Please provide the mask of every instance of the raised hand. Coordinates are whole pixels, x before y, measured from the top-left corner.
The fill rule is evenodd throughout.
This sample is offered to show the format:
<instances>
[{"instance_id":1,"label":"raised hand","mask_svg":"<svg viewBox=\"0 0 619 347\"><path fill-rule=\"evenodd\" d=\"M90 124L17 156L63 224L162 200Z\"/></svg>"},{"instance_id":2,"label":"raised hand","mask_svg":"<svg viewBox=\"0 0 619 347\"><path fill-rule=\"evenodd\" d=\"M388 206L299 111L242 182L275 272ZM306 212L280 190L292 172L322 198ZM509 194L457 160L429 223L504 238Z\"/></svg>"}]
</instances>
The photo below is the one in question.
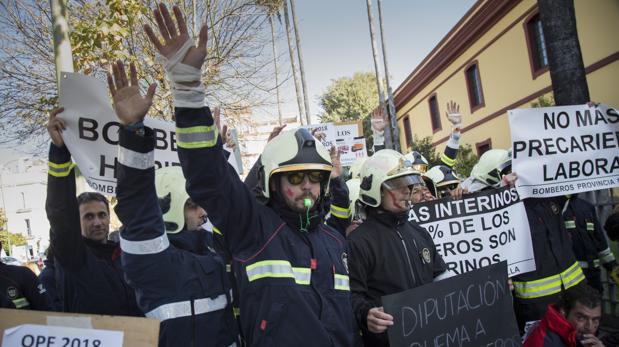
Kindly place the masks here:
<instances>
[{"instance_id":1,"label":"raised hand","mask_svg":"<svg viewBox=\"0 0 619 347\"><path fill-rule=\"evenodd\" d=\"M157 8L153 11L156 23L163 41L162 43L148 24L144 25L144 29L149 39L161 55L168 59L173 58L177 52L181 49L190 38L187 30L187 26L183 14L178 6L174 6L173 9L177 24L175 24L167 8L163 3L159 3ZM192 46L182 60L182 63L189 65L198 69L200 69L205 60L207 51L206 47L208 35L208 30L205 24L200 28L198 46Z\"/></svg>"},{"instance_id":2,"label":"raised hand","mask_svg":"<svg viewBox=\"0 0 619 347\"><path fill-rule=\"evenodd\" d=\"M456 128L460 128L462 120L462 117L459 110L459 105L453 101L449 101L447 104L447 108L446 115L448 119L453 125Z\"/></svg>"},{"instance_id":3,"label":"raised hand","mask_svg":"<svg viewBox=\"0 0 619 347\"><path fill-rule=\"evenodd\" d=\"M108 72L107 78L108 84L113 100L113 107L120 121L124 125L130 125L142 121L152 104L153 98L156 88L156 84L150 85L145 96L140 94L136 68L132 62L130 65L130 80L127 79L124 65L120 60L112 66L113 75Z\"/></svg>"},{"instance_id":4,"label":"raised hand","mask_svg":"<svg viewBox=\"0 0 619 347\"><path fill-rule=\"evenodd\" d=\"M55 146L60 147L64 147L64 141L62 137L62 131L66 128L63 120L57 117L57 115L64 111L63 107L54 109L50 114L49 119L47 126L47 130L50 136L52 142Z\"/></svg>"},{"instance_id":5,"label":"raised hand","mask_svg":"<svg viewBox=\"0 0 619 347\"><path fill-rule=\"evenodd\" d=\"M331 179L341 176L343 170L342 167L340 157L340 153L335 146L332 146L330 150L330 155L332 163L333 168L330 175Z\"/></svg>"}]
</instances>

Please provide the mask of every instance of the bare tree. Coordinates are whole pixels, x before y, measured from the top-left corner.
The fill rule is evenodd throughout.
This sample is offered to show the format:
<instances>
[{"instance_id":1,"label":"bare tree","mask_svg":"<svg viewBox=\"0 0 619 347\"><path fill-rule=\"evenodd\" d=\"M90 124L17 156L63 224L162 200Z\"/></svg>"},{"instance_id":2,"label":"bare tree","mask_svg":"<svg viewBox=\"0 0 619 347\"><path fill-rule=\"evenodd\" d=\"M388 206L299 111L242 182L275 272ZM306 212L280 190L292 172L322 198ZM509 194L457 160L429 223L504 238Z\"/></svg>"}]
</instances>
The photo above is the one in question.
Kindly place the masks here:
<instances>
[{"instance_id":1,"label":"bare tree","mask_svg":"<svg viewBox=\"0 0 619 347\"><path fill-rule=\"evenodd\" d=\"M282 11L284 12L285 28L287 37L289 52L293 78L296 92L300 123L303 124L303 120L304 116L309 117L308 115L305 115L305 110L303 106L302 95L302 87L300 84L299 78L297 76L297 69L294 54L295 49L292 40L291 35L291 31L289 15L288 10L287 1L283 0L283 6Z\"/></svg>"},{"instance_id":2,"label":"bare tree","mask_svg":"<svg viewBox=\"0 0 619 347\"><path fill-rule=\"evenodd\" d=\"M32 135L43 134L48 110L56 106L57 98L52 40L52 17L48 0L5 0L0 2L0 101L0 129L3 135L1 141L30 140ZM208 0L196 2L196 11L192 11L194 0L183 0L180 5L193 16L192 20L206 22L209 27L209 38L207 66L202 75L207 89L207 102L211 105L218 105L227 110L266 107L273 105L270 94L273 88L272 79L272 59L264 51L271 40L268 22L262 10L251 0ZM143 24L152 22L150 11L155 2L139 0L111 0L101 1L67 0L71 45L73 49L73 61L76 71L102 78L110 63L116 59L137 61L140 68L139 75L149 83L158 82L160 87L151 116L169 118L172 114L170 89L162 67L142 32Z\"/></svg>"},{"instance_id":3,"label":"bare tree","mask_svg":"<svg viewBox=\"0 0 619 347\"><path fill-rule=\"evenodd\" d=\"M371 0L366 0L368 18L370 35L373 57L374 64L376 76L376 80L378 92L379 102L379 107L384 108L384 114L389 115L386 108L382 83L382 78L379 63L375 33L374 23L372 11L372 7ZM391 134L390 130L391 126L388 122L387 124L385 134L385 140L386 148L392 148Z\"/></svg>"},{"instance_id":4,"label":"bare tree","mask_svg":"<svg viewBox=\"0 0 619 347\"><path fill-rule=\"evenodd\" d=\"M311 123L310 119L311 115L309 105L308 90L305 77L305 73L302 55L300 34L299 33L298 19L297 19L295 7L295 0L290 0L291 15L292 13L294 31L296 44L297 53L299 64L299 68L302 86L303 96L306 116L307 124Z\"/></svg>"}]
</instances>

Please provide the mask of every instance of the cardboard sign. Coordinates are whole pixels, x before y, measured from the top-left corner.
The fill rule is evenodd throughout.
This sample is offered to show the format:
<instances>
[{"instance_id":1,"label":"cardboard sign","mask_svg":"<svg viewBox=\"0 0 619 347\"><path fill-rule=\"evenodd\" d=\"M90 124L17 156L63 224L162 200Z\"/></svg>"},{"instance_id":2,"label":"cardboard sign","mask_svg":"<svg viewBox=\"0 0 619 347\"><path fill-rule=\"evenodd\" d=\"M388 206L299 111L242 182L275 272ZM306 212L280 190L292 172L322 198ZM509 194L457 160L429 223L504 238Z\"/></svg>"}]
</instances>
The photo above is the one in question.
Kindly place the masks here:
<instances>
[{"instance_id":1,"label":"cardboard sign","mask_svg":"<svg viewBox=\"0 0 619 347\"><path fill-rule=\"evenodd\" d=\"M403 346L410 347L455 346L461 347L472 346L494 346L511 347L522 346L513 308L511 293L508 286L505 261L490 266L399 293L382 297L382 303L385 311L394 317L394 325L387 330L391 347Z\"/></svg>"},{"instance_id":2,"label":"cardboard sign","mask_svg":"<svg viewBox=\"0 0 619 347\"><path fill-rule=\"evenodd\" d=\"M366 142L362 130L357 122L349 122L347 123L324 123L301 126L311 131L316 130L325 134L325 138L321 141L326 148L329 149L334 146L340 151L340 159L342 166L350 166L360 157L366 157L367 153Z\"/></svg>"},{"instance_id":3,"label":"cardboard sign","mask_svg":"<svg viewBox=\"0 0 619 347\"><path fill-rule=\"evenodd\" d=\"M0 346L73 346L90 347L121 346L144 347L156 347L158 343L160 322L154 319L134 317L93 315L9 309L0 309Z\"/></svg>"},{"instance_id":4,"label":"cardboard sign","mask_svg":"<svg viewBox=\"0 0 619 347\"><path fill-rule=\"evenodd\" d=\"M507 260L509 277L536 270L529 225L524 206L514 186L466 195L458 200L447 198L414 205L409 212L409 220L417 222L429 232L433 239L438 251L442 256L452 274L461 274L505 260Z\"/></svg>"},{"instance_id":5,"label":"cardboard sign","mask_svg":"<svg viewBox=\"0 0 619 347\"><path fill-rule=\"evenodd\" d=\"M534 197L538 198L557 196L595 190L619 187L619 113L617 109L602 105L595 107L581 105L513 110L509 111L509 118L512 142L512 171L518 174L516 185L522 198Z\"/></svg>"},{"instance_id":6,"label":"cardboard sign","mask_svg":"<svg viewBox=\"0 0 619 347\"><path fill-rule=\"evenodd\" d=\"M26 324L5 330L2 342L2 347L39 347L37 346L54 347L77 346L84 347L118 347L123 346L123 331L115 331L64 327Z\"/></svg>"},{"instance_id":7,"label":"cardboard sign","mask_svg":"<svg viewBox=\"0 0 619 347\"><path fill-rule=\"evenodd\" d=\"M91 189L106 195L114 196L116 189L116 177L115 166L117 159L120 125L110 102L106 87L104 83L95 78L74 73L63 73L61 81L59 103L66 109L58 116L65 121L66 129L63 133L63 138L73 158ZM145 125L152 128L156 136L155 153L155 167L180 166L177 152L175 127L175 123L146 117L144 121ZM228 161L235 162L235 156L231 155ZM239 168L235 163L232 167Z\"/></svg>"}]
</instances>

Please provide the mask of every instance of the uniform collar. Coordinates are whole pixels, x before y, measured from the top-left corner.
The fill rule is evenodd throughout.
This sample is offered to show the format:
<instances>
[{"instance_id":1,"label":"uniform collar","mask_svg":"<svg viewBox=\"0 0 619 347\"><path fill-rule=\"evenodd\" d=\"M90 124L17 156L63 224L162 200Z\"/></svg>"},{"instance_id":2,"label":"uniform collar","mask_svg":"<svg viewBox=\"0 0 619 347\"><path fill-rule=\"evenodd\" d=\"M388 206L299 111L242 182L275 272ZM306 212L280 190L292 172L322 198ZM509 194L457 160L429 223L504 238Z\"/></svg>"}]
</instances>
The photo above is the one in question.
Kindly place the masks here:
<instances>
[{"instance_id":1,"label":"uniform collar","mask_svg":"<svg viewBox=\"0 0 619 347\"><path fill-rule=\"evenodd\" d=\"M395 213L389 212L379 207L377 208L369 208L368 215L376 219L380 222L390 227L393 227L401 225L407 222L409 213L410 212L406 211L399 213Z\"/></svg>"}]
</instances>

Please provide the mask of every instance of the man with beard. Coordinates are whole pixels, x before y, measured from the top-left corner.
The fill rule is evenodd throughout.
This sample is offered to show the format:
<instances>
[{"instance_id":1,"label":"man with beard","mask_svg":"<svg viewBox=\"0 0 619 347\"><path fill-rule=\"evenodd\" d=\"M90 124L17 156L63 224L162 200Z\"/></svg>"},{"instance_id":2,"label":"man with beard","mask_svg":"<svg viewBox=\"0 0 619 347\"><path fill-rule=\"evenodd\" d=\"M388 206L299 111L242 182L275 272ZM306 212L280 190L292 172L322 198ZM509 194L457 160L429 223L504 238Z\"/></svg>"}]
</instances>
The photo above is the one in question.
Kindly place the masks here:
<instances>
[{"instance_id":1,"label":"man with beard","mask_svg":"<svg viewBox=\"0 0 619 347\"><path fill-rule=\"evenodd\" d=\"M220 136L209 108L204 105L205 89L201 81L201 69L206 57L206 26L201 29L198 47L190 40L183 15L178 7L174 7L175 22L165 6L160 4L158 10L164 18L157 22L163 41L147 26L146 31L157 51L165 58L167 75L173 88L178 152L191 200L206 210L213 224L222 234L234 260L234 269L240 293L241 330L249 346L291 345L300 346L351 346L354 342L356 330L352 313L346 263L345 240L337 231L325 224L321 201L327 189L332 166L328 151L305 129L284 132L268 143L262 154L261 181L266 204L258 202L253 194L232 170L225 159Z\"/></svg>"},{"instance_id":2,"label":"man with beard","mask_svg":"<svg viewBox=\"0 0 619 347\"><path fill-rule=\"evenodd\" d=\"M411 203L418 203L424 200L424 184L419 172L412 168L410 161L405 160L404 156L396 151L386 149L378 152L366 161L362 169L359 199L365 207L367 218L349 237L350 258L349 264L354 313L363 335L365 346L389 346L386 329L393 324L393 317L383 311L381 301L382 296L401 292L446 277L447 268L428 232L416 223L408 220L408 213Z\"/></svg>"}]
</instances>

